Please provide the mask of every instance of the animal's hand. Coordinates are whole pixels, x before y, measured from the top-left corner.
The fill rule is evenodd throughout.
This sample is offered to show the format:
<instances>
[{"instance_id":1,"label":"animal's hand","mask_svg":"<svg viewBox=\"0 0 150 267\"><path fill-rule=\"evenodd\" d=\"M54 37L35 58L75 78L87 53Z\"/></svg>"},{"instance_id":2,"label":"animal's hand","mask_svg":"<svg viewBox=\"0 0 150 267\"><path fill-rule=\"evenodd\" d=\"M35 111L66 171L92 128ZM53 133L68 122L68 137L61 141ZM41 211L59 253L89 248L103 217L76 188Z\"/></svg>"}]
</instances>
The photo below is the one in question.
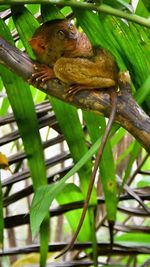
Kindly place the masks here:
<instances>
[{"instance_id":1,"label":"animal's hand","mask_svg":"<svg viewBox=\"0 0 150 267\"><path fill-rule=\"evenodd\" d=\"M48 67L48 66L40 64L39 65L38 63L34 65L35 72L33 73L31 78L27 81L31 84L36 87L43 87L46 81L50 79L55 78L55 75L53 69Z\"/></svg>"}]
</instances>

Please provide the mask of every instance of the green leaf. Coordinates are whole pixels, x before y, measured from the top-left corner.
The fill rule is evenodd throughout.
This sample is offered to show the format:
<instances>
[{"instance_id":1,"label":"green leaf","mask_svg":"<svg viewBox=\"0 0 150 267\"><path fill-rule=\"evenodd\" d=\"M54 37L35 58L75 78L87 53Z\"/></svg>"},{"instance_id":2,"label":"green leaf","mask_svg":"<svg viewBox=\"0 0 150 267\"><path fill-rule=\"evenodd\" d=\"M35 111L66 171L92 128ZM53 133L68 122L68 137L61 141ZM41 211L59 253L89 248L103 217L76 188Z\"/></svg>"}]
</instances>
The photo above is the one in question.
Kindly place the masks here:
<instances>
[{"instance_id":1,"label":"green leaf","mask_svg":"<svg viewBox=\"0 0 150 267\"><path fill-rule=\"evenodd\" d=\"M144 163L142 167L142 171L146 171L149 170L150 162L150 157L148 157ZM147 151L143 151L142 155L145 156L145 152Z\"/></svg>"},{"instance_id":2,"label":"green leaf","mask_svg":"<svg viewBox=\"0 0 150 267\"><path fill-rule=\"evenodd\" d=\"M5 10L10 8L10 6L8 5L0 5L0 12L4 11Z\"/></svg>"},{"instance_id":3,"label":"green leaf","mask_svg":"<svg viewBox=\"0 0 150 267\"><path fill-rule=\"evenodd\" d=\"M49 206L54 198L55 198L62 189L66 186L65 182L81 168L92 156L98 149L100 144L101 138L99 138L89 150L80 160L60 181L53 185L40 187L36 192L33 199L30 214L30 220L31 224L32 236L35 236L39 229L40 225L43 220L45 216L47 211L49 210ZM46 201L46 205L41 205L41 201L43 204L45 200Z\"/></svg>"},{"instance_id":4,"label":"green leaf","mask_svg":"<svg viewBox=\"0 0 150 267\"><path fill-rule=\"evenodd\" d=\"M38 13L40 9L40 5L39 4L35 4L35 3L31 5L30 3L26 5L27 9L33 14L34 14L35 17L37 13Z\"/></svg>"},{"instance_id":5,"label":"green leaf","mask_svg":"<svg viewBox=\"0 0 150 267\"><path fill-rule=\"evenodd\" d=\"M55 5L41 5L41 12L42 18L44 22L57 19L65 19L65 17Z\"/></svg>"},{"instance_id":6,"label":"green leaf","mask_svg":"<svg viewBox=\"0 0 150 267\"><path fill-rule=\"evenodd\" d=\"M72 157L73 158L75 163L79 161L82 156L88 152L87 145L86 145L84 136L81 124L78 117L77 110L73 107L63 102L58 100L54 100L54 98L49 98L51 99L51 103L55 112L58 121L61 129L64 135L70 150ZM89 177L90 179L92 165L91 164L91 160L88 160L84 165L83 167L78 170L79 177L80 179L80 183L84 197L86 198L88 188L89 184ZM96 203L96 191L92 189L91 200L90 198L90 203ZM77 211L74 211L74 217L75 215L78 217ZM96 232L91 232L91 236L95 236L95 233ZM92 217L88 217L90 221ZM90 227L88 223L87 228ZM75 228L72 229L75 230ZM92 226L92 221L91 224ZM92 231L92 227L91 230Z\"/></svg>"},{"instance_id":7,"label":"green leaf","mask_svg":"<svg viewBox=\"0 0 150 267\"><path fill-rule=\"evenodd\" d=\"M4 98L2 102L0 112L0 116L4 116L7 112L10 105L8 98Z\"/></svg>"},{"instance_id":8,"label":"green leaf","mask_svg":"<svg viewBox=\"0 0 150 267\"><path fill-rule=\"evenodd\" d=\"M124 178L123 176L122 188L126 181L129 177L131 173L132 167L135 160L136 159L141 148L141 145L136 141L135 140L134 145L132 151L131 155L130 153L130 159L129 157L128 163L126 168Z\"/></svg>"},{"instance_id":9,"label":"green leaf","mask_svg":"<svg viewBox=\"0 0 150 267\"><path fill-rule=\"evenodd\" d=\"M84 111L83 114L84 122L85 120L88 130L88 132L90 136L90 138L93 144L99 137L101 137L102 136L106 127L105 118L100 116L97 114L90 112Z\"/></svg>"},{"instance_id":10,"label":"green leaf","mask_svg":"<svg viewBox=\"0 0 150 267\"><path fill-rule=\"evenodd\" d=\"M139 188L144 187L149 187L150 182L150 178L149 175L145 176L144 174L141 179L137 184L137 185Z\"/></svg>"},{"instance_id":11,"label":"green leaf","mask_svg":"<svg viewBox=\"0 0 150 267\"><path fill-rule=\"evenodd\" d=\"M24 6L18 7L14 6L16 7L12 7L12 17L21 40L29 56L33 59L35 59L35 56L29 43L30 38L32 37L36 29L40 26L39 22L35 19L31 12L26 8ZM40 101L38 100L43 101L45 98L46 96L47 95L42 92L38 90L36 90L32 85L31 87L32 91L31 91L34 98L35 103L37 103ZM30 10L32 10L36 11L39 7L39 6L34 7L36 8L30 8Z\"/></svg>"},{"instance_id":12,"label":"green leaf","mask_svg":"<svg viewBox=\"0 0 150 267\"><path fill-rule=\"evenodd\" d=\"M82 127L78 116L77 109L70 105L63 102L59 100L55 100L54 98L50 97L50 101L52 105L58 121L61 129L64 135L70 150L72 156L74 160L74 163L77 163L86 152L87 154L88 150L87 145L86 145ZM92 165L90 159L78 172L80 179L81 186L84 196L86 196L89 180L91 173L91 169ZM93 200L95 203L95 198Z\"/></svg>"},{"instance_id":13,"label":"green leaf","mask_svg":"<svg viewBox=\"0 0 150 267\"><path fill-rule=\"evenodd\" d=\"M135 97L137 101L139 104L143 103L150 94L150 75L149 75L142 85L138 90L135 95Z\"/></svg>"},{"instance_id":14,"label":"green leaf","mask_svg":"<svg viewBox=\"0 0 150 267\"><path fill-rule=\"evenodd\" d=\"M143 0L143 2L145 6L149 11L150 13L150 4L149 0Z\"/></svg>"},{"instance_id":15,"label":"green leaf","mask_svg":"<svg viewBox=\"0 0 150 267\"><path fill-rule=\"evenodd\" d=\"M78 201L83 201L84 199L80 189L75 185L71 183L69 183L63 190L59 192L59 193L56 197L56 199L60 205L71 203ZM81 229L77 238L78 240L83 242L92 240L91 239L91 226L89 221L89 217L88 213L87 213L83 224ZM71 226L72 229L75 233L75 229L76 230L81 216L82 210L83 209L79 209L75 211L70 211L65 214L66 217L68 221ZM86 236L85 234L86 232Z\"/></svg>"},{"instance_id":16,"label":"green leaf","mask_svg":"<svg viewBox=\"0 0 150 267\"><path fill-rule=\"evenodd\" d=\"M33 185L35 189L42 184L46 184L46 175L44 159L43 150L39 133L37 117L36 116L34 105L31 94L29 86L20 78L5 68L0 65L0 70L1 76L7 92L14 114L16 120L19 128L19 131L23 140L24 147L26 152L28 156L28 161L33 181ZM6 39L12 40L10 34L7 32L9 31L7 27L1 19L0 22L0 34ZM27 127L28 124L31 127ZM13 89L11 88L13 84Z\"/></svg>"},{"instance_id":17,"label":"green leaf","mask_svg":"<svg viewBox=\"0 0 150 267\"><path fill-rule=\"evenodd\" d=\"M116 217L117 201L117 192L115 174L115 169L114 162L112 154L110 142L108 140L107 143L104 149L102 157L99 165L102 183L105 196L105 198L107 209L107 214L108 220L114 221ZM98 136L102 136L105 130L104 128L105 122L104 123L104 118L99 118L94 114L92 114L84 113L84 118L87 123L87 127L91 137L92 143L93 141L94 143ZM93 124L89 124L90 120L89 120L92 115L93 119Z\"/></svg>"},{"instance_id":18,"label":"green leaf","mask_svg":"<svg viewBox=\"0 0 150 267\"><path fill-rule=\"evenodd\" d=\"M138 3L137 4L135 13L143 17L147 17L145 18L149 17L149 13L147 9L145 8L148 7L150 11L150 5L148 3L149 0L148 1L146 0L147 1L143 0L145 1L139 0L138 1Z\"/></svg>"},{"instance_id":19,"label":"green leaf","mask_svg":"<svg viewBox=\"0 0 150 267\"><path fill-rule=\"evenodd\" d=\"M12 16L17 30L24 46L26 50L30 57L34 58L35 60L35 56L33 52L31 47L28 42L37 28L38 28L40 24L39 23L29 11L28 9L23 6L18 5L20 6L16 7L18 6L13 6L12 9Z\"/></svg>"},{"instance_id":20,"label":"green leaf","mask_svg":"<svg viewBox=\"0 0 150 267\"><path fill-rule=\"evenodd\" d=\"M132 9L131 5L127 4L131 1L129 0L124 1L122 0L116 0L118 1L114 0L103 0L104 3L113 7L113 8L122 9L126 9L130 11L132 11Z\"/></svg>"},{"instance_id":21,"label":"green leaf","mask_svg":"<svg viewBox=\"0 0 150 267\"><path fill-rule=\"evenodd\" d=\"M112 152L111 147L109 142L107 142L104 149L100 165L100 172L102 180L103 187L105 198L106 205L107 211L107 217L109 221L113 221L113 223L116 219L117 205L118 200L117 195L117 190L116 179L114 162Z\"/></svg>"},{"instance_id":22,"label":"green leaf","mask_svg":"<svg viewBox=\"0 0 150 267\"><path fill-rule=\"evenodd\" d=\"M127 243L127 245L129 245L132 246L130 245L137 247L135 246L140 246L138 245L142 246L142 244L146 246L149 245L149 234L141 233L127 233L123 234L117 237L115 237L115 241L122 241L122 243Z\"/></svg>"},{"instance_id":23,"label":"green leaf","mask_svg":"<svg viewBox=\"0 0 150 267\"><path fill-rule=\"evenodd\" d=\"M31 174L34 190L36 190L41 185L47 184L45 163L42 144L39 132L38 123L33 101L29 86L20 78L13 74L9 71L6 71L3 67L1 68L2 74L2 78L10 101L18 126L23 142L24 148L28 158L28 162ZM19 34L26 49L28 53L32 54L31 48L30 48L28 43L28 39L38 25L36 22L34 17L30 14L26 8L20 6L20 9L17 8L12 10L13 16L14 21ZM45 266L46 260L47 249L45 250L46 245L48 248L47 236L48 238L49 226L45 219L42 226L41 226L43 230L40 231L40 238L42 245L45 238L45 246L41 246L41 253L40 266L43 267ZM47 235L45 235L45 231L47 231ZM12 88L12 83L13 85L13 91Z\"/></svg>"},{"instance_id":24,"label":"green leaf","mask_svg":"<svg viewBox=\"0 0 150 267\"><path fill-rule=\"evenodd\" d=\"M54 199L59 193L62 190L67 186L67 184L60 182L62 183L58 183L49 185L41 186L36 192L36 193L33 198L31 210L30 215L30 221L31 225L32 237L34 238L39 229L39 228L49 209L49 207Z\"/></svg>"},{"instance_id":25,"label":"green leaf","mask_svg":"<svg viewBox=\"0 0 150 267\"><path fill-rule=\"evenodd\" d=\"M43 222L42 223L40 229L40 267L45 267L48 254L48 250L49 234L49 214L46 214L46 215Z\"/></svg>"},{"instance_id":26,"label":"green leaf","mask_svg":"<svg viewBox=\"0 0 150 267\"><path fill-rule=\"evenodd\" d=\"M122 128L120 128L111 139L111 144L112 148L118 144L124 136L126 134L126 130Z\"/></svg>"},{"instance_id":27,"label":"green leaf","mask_svg":"<svg viewBox=\"0 0 150 267\"><path fill-rule=\"evenodd\" d=\"M130 143L128 147L124 150L118 158L116 162L116 166L117 166L124 160L128 157L128 154L129 156L132 151L134 146L134 141Z\"/></svg>"}]
</instances>

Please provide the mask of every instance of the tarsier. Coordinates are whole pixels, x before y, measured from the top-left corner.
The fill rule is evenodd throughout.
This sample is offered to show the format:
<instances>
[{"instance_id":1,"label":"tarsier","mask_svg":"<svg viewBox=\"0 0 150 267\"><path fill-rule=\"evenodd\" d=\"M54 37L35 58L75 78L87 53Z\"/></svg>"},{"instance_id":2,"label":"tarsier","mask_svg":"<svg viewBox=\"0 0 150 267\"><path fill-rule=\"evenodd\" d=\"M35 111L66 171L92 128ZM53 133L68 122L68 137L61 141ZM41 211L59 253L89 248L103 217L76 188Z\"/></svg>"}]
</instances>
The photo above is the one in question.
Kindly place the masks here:
<instances>
[{"instance_id":1,"label":"tarsier","mask_svg":"<svg viewBox=\"0 0 150 267\"><path fill-rule=\"evenodd\" d=\"M80 230L86 214L95 178L96 172L98 168L100 159L112 125L114 120L116 111L117 99L118 69L115 61L112 55L104 49L93 47L85 34L78 31L76 27L72 24L70 20L64 19L66 20L58 20L47 22L39 27L29 42L36 56L38 62L43 64L40 64L35 65L35 71L30 80L31 83L43 86L48 79L57 78L67 84L66 97L73 97L82 90L100 90L101 88L110 90L110 94L112 106L108 124L106 128L102 142L97 155L87 194L86 201L85 199L82 215L75 234L69 245L59 256L70 249L73 245Z\"/></svg>"}]
</instances>

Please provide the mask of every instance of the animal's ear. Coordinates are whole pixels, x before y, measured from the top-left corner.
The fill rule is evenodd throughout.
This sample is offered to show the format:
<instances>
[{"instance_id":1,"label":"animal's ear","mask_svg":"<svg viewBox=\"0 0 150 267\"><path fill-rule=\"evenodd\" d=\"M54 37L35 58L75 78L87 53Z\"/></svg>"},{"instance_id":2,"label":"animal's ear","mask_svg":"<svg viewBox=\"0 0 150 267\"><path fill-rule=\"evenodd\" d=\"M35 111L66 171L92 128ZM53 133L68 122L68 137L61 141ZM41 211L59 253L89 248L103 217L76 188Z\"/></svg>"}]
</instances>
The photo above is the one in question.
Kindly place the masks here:
<instances>
[{"instance_id":1,"label":"animal's ear","mask_svg":"<svg viewBox=\"0 0 150 267\"><path fill-rule=\"evenodd\" d=\"M46 44L43 38L39 36L40 37L34 37L29 40L29 44L30 44L34 52L38 54L43 54L44 50L45 52Z\"/></svg>"}]
</instances>

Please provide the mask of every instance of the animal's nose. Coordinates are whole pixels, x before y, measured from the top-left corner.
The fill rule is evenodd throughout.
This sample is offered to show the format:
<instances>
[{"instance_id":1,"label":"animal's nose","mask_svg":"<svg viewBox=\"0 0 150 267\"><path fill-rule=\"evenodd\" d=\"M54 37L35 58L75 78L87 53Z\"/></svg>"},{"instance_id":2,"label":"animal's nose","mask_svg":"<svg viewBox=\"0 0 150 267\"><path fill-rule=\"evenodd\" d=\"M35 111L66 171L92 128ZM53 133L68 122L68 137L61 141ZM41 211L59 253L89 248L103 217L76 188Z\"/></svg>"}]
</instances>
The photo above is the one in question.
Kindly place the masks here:
<instances>
[{"instance_id":1,"label":"animal's nose","mask_svg":"<svg viewBox=\"0 0 150 267\"><path fill-rule=\"evenodd\" d=\"M77 33L73 32L70 31L69 34L69 39L71 39L76 40L77 38Z\"/></svg>"}]
</instances>

